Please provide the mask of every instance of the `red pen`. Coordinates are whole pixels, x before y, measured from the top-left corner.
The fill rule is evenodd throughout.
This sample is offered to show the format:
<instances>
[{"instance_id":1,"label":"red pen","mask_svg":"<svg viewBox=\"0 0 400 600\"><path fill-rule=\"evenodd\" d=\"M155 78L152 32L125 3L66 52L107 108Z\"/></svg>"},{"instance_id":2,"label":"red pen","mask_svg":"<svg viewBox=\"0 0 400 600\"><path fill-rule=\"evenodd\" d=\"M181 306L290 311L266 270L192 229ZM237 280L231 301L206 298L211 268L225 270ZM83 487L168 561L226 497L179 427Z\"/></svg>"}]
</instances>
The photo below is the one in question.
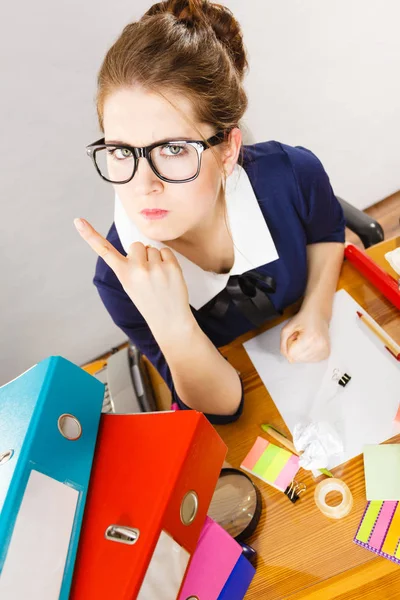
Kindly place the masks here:
<instances>
[{"instance_id":1,"label":"red pen","mask_svg":"<svg viewBox=\"0 0 400 600\"><path fill-rule=\"evenodd\" d=\"M397 280L385 271L376 263L362 250L350 243L347 243L345 250L345 256L360 272L364 276L395 306L400 310L400 292Z\"/></svg>"},{"instance_id":2,"label":"red pen","mask_svg":"<svg viewBox=\"0 0 400 600\"><path fill-rule=\"evenodd\" d=\"M396 360L400 361L400 346L393 341L380 326L376 324L373 320L369 318L365 315L358 311L357 310L357 315L362 321L384 344L386 349L391 353Z\"/></svg>"}]
</instances>

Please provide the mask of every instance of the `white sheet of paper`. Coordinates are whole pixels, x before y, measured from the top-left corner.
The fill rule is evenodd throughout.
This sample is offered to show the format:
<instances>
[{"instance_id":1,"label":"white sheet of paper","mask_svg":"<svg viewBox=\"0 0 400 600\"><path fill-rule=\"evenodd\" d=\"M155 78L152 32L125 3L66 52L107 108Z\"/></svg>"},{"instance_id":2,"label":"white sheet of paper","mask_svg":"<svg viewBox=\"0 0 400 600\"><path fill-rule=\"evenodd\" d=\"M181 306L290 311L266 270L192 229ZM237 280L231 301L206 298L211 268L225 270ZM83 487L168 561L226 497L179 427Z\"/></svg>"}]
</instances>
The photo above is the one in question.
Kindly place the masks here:
<instances>
[{"instance_id":1,"label":"white sheet of paper","mask_svg":"<svg viewBox=\"0 0 400 600\"><path fill-rule=\"evenodd\" d=\"M400 403L400 363L393 358L381 342L362 322L357 315L357 311L366 312L344 289L335 293L333 313L330 329L331 343L331 354L328 360L311 364L290 364L280 353L280 334L285 322L244 343L244 347L292 434L295 425L302 420L326 420L333 425L343 440L345 452L331 460L328 468L333 468L362 453L364 444L378 444L392 437L396 432L393 422ZM352 379L344 389L332 380L332 374L335 368L350 375Z\"/></svg>"},{"instance_id":2,"label":"white sheet of paper","mask_svg":"<svg viewBox=\"0 0 400 600\"><path fill-rule=\"evenodd\" d=\"M25 491L15 525L0 579L0 598L6 600L58 600L66 562L79 493L78 491L40 472L32 469Z\"/></svg>"},{"instance_id":3,"label":"white sheet of paper","mask_svg":"<svg viewBox=\"0 0 400 600\"><path fill-rule=\"evenodd\" d=\"M162 531L158 541L137 598L141 600L176 600L189 562L190 554L182 547L166 532Z\"/></svg>"}]
</instances>

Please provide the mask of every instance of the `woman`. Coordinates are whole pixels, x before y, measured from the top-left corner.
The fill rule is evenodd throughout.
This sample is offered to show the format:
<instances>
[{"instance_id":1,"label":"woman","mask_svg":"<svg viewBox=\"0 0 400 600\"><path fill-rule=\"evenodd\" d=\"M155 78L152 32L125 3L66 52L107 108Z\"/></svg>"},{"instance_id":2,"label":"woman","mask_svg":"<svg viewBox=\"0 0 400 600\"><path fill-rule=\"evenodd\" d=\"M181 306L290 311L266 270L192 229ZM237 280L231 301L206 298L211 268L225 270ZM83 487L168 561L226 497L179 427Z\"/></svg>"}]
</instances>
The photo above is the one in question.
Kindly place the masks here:
<instances>
[{"instance_id":1,"label":"woman","mask_svg":"<svg viewBox=\"0 0 400 600\"><path fill-rule=\"evenodd\" d=\"M334 294L343 258L344 218L321 163L310 151L270 141L243 147L239 124L248 104L242 81L247 64L240 27L228 8L198 0L171 0L153 5L140 21L128 25L107 53L98 76L97 112L105 138L87 147L99 174L115 188L115 220L105 240L82 218L74 221L81 235L99 256L94 282L112 319L162 374L179 406L203 411L213 423L225 423L238 418L243 408L243 391L238 373L216 349L250 330L304 296L300 311L282 330L281 353L290 361L320 361L329 355L329 325Z\"/></svg>"}]
</instances>

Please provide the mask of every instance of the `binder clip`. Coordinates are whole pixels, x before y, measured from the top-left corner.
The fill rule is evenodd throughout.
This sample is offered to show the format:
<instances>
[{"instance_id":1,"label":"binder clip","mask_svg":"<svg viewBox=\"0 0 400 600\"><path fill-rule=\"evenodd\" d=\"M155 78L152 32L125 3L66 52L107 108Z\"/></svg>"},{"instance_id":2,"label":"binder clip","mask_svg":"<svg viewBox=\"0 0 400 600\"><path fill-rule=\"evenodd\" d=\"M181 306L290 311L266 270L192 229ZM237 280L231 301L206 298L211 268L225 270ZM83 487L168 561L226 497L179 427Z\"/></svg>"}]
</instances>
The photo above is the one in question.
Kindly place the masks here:
<instances>
[{"instance_id":1,"label":"binder clip","mask_svg":"<svg viewBox=\"0 0 400 600\"><path fill-rule=\"evenodd\" d=\"M299 483L294 480L292 480L292 481L285 491L285 494L293 504L299 499L301 494L306 491L306 485L302 483Z\"/></svg>"},{"instance_id":2,"label":"binder clip","mask_svg":"<svg viewBox=\"0 0 400 600\"><path fill-rule=\"evenodd\" d=\"M334 369L332 377L332 380L337 381L340 386L344 387L348 384L351 379L351 376L346 373L341 374L339 370L340 369Z\"/></svg>"}]
</instances>

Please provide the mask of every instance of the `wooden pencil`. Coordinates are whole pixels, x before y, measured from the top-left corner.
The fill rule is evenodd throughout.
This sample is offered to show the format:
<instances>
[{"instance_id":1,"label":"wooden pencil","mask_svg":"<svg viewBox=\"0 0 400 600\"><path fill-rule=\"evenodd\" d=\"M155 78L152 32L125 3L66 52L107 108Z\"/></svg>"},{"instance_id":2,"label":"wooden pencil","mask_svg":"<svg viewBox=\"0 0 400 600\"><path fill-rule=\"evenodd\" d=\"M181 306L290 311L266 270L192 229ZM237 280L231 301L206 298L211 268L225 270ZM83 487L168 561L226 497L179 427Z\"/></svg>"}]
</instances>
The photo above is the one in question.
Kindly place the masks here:
<instances>
[{"instance_id":1,"label":"wooden pencil","mask_svg":"<svg viewBox=\"0 0 400 600\"><path fill-rule=\"evenodd\" d=\"M400 362L400 346L393 341L386 333L382 328L381 328L373 321L361 312L357 311L357 314L361 321L376 335L395 358Z\"/></svg>"}]
</instances>

